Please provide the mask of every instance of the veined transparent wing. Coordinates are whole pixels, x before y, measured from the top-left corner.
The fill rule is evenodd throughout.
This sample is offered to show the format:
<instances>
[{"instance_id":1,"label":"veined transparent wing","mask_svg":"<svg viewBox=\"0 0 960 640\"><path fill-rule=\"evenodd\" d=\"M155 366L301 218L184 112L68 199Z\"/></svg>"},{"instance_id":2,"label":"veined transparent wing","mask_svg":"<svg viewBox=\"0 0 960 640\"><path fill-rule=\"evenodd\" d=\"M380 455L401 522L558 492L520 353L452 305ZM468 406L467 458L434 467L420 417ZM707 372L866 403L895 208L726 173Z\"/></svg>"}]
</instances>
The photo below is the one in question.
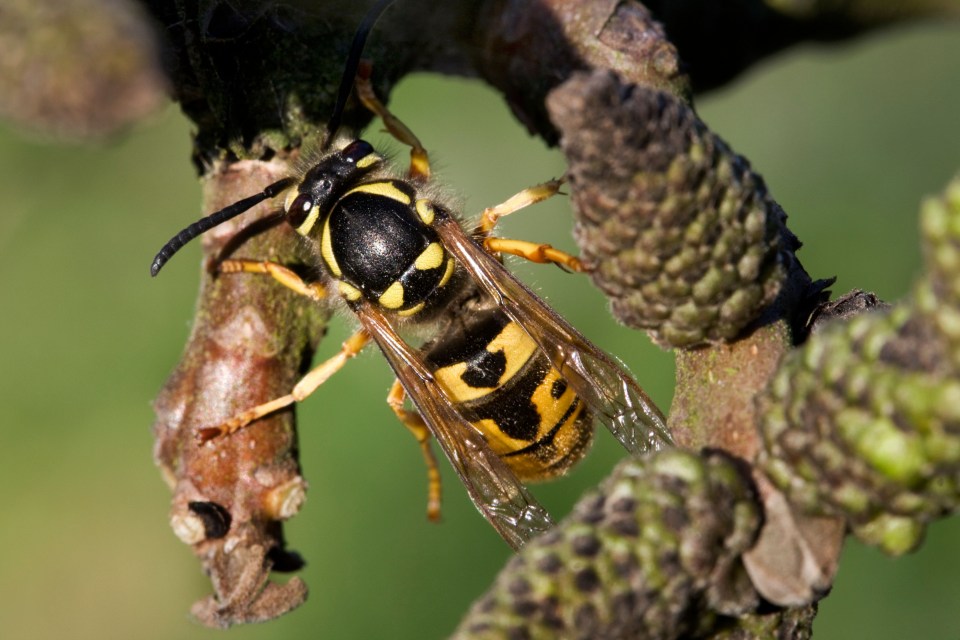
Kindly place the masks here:
<instances>
[{"instance_id":1,"label":"veined transparent wing","mask_svg":"<svg viewBox=\"0 0 960 640\"><path fill-rule=\"evenodd\" d=\"M451 404L416 351L402 339L382 312L365 301L355 310L362 326L376 341L463 483L475 506L512 548L518 549L527 541L553 526L550 516L500 458L491 450L482 436Z\"/></svg>"},{"instance_id":2,"label":"veined transparent wing","mask_svg":"<svg viewBox=\"0 0 960 640\"><path fill-rule=\"evenodd\" d=\"M588 405L597 417L631 453L641 453L673 445L666 427L664 416L623 367L594 345L519 281L496 259L467 235L455 220L444 214L436 220L435 227L448 250L473 276L481 286L509 316L523 328L547 355L554 366Z\"/></svg>"}]
</instances>

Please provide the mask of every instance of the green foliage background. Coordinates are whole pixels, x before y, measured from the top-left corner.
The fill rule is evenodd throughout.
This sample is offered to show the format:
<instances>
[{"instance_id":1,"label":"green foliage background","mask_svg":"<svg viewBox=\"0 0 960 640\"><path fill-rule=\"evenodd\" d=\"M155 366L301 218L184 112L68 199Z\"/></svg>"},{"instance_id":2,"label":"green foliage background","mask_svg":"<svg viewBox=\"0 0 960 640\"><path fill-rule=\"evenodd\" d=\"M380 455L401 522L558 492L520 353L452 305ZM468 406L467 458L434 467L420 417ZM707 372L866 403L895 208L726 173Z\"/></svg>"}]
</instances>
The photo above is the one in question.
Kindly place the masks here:
<instances>
[{"instance_id":1,"label":"green foliage background","mask_svg":"<svg viewBox=\"0 0 960 640\"><path fill-rule=\"evenodd\" d=\"M169 495L151 461L151 400L178 358L189 328L199 266L197 247L188 248L154 281L147 265L163 240L198 216L199 190L189 162L189 126L173 107L128 135L97 148L49 144L0 130L0 497L0 638L210 638L216 634L189 620L188 605L210 591L199 565L166 524ZM906 293L919 267L916 213L921 196L937 192L960 167L960 28L930 23L881 32L841 47L802 47L770 61L697 105L704 120L753 163L790 216L790 226L806 244L799 256L814 277L839 276L835 292L861 286L893 301ZM454 478L447 474L444 524L431 526L424 518L424 470L414 443L382 403L391 379L384 363L373 351L352 364L300 408L302 463L311 488L304 511L287 525L288 542L309 561L302 575L312 590L306 606L279 621L232 630L230 638L439 638L446 635L508 557L508 549L471 509ZM560 156L520 130L498 97L475 82L416 76L399 87L391 104L431 148L440 173L473 212L564 170ZM921 552L895 561L854 543L848 544L834 592L823 604L815 630L820 638L960 637L960 520L935 524ZM518 266L519 271L584 332L624 359L661 407L669 408L673 358L651 346L645 335L617 327L606 312L604 299L582 279L550 268ZM604 475L622 452L601 433L592 456L569 478L535 490L556 515L563 514L583 491ZM571 248L569 205L561 197L505 222L504 234ZM343 318L321 349L330 354L350 328Z\"/></svg>"}]
</instances>

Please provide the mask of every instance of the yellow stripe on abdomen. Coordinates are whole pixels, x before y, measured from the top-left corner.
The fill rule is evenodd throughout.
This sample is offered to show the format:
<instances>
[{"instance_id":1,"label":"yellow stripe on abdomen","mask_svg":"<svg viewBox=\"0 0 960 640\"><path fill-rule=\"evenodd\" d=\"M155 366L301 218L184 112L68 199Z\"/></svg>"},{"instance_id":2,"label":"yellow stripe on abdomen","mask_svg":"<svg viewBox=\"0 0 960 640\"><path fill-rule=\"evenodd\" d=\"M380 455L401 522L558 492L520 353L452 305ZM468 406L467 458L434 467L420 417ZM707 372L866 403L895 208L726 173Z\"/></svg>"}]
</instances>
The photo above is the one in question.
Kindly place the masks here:
<instances>
[{"instance_id":1,"label":"yellow stripe on abdomen","mask_svg":"<svg viewBox=\"0 0 960 640\"><path fill-rule=\"evenodd\" d=\"M514 322L509 322L485 347L486 354L501 355L505 362L502 373L483 387L471 382L469 372L471 364L465 361L459 362L439 369L434 372L435 377L450 399L458 403L474 401L487 395L500 387L515 376L528 362L537 351L537 344ZM474 377L484 377L480 375Z\"/></svg>"}]
</instances>

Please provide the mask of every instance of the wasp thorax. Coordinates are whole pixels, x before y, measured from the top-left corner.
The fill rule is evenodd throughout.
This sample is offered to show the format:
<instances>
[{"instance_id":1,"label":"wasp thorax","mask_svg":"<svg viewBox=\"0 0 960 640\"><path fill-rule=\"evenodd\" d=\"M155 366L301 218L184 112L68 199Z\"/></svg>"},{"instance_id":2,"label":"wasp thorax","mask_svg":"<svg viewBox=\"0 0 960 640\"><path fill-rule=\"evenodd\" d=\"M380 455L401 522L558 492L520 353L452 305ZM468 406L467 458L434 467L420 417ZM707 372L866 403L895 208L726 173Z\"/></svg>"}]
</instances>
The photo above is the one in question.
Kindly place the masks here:
<instances>
[{"instance_id":1,"label":"wasp thorax","mask_svg":"<svg viewBox=\"0 0 960 640\"><path fill-rule=\"evenodd\" d=\"M454 269L454 261L446 252L432 223L432 216L426 216L420 211L433 210L432 204L417 197L417 190L404 180L386 179L356 184L342 196L324 219L320 233L320 249L327 271L339 281L339 290L350 303L364 298L385 310L403 315L414 315L427 305L449 281Z\"/></svg>"}]
</instances>

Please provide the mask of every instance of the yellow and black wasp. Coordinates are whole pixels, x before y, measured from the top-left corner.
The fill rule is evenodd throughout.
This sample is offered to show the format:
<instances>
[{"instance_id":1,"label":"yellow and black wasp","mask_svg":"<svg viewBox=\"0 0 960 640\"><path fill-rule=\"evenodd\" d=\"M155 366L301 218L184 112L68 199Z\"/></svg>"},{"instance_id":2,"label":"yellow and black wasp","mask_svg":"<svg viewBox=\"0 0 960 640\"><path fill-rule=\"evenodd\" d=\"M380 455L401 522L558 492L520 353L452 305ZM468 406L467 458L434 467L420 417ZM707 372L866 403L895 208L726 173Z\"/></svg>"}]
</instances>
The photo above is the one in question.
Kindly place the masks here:
<instances>
[{"instance_id":1,"label":"yellow and black wasp","mask_svg":"<svg viewBox=\"0 0 960 640\"><path fill-rule=\"evenodd\" d=\"M419 441L429 469L429 517L438 518L440 482L429 439L435 437L481 513L514 549L553 524L549 516L522 483L561 475L583 456L592 438L594 421L602 422L632 454L669 444L662 414L628 374L508 272L498 258L503 252L580 271L580 261L547 245L492 237L498 218L555 194L561 181L552 181L523 191L502 204L485 210L476 228L466 233L449 205L431 187L429 157L420 142L373 94L367 69L357 74L363 43L377 16L391 3L383 0L368 14L355 39L327 137L330 149L301 176L286 178L185 228L161 249L150 266L153 276L188 240L268 199L284 195L283 217L303 239L322 278L309 283L283 265L265 261L226 259L218 265L220 273L266 273L287 287L318 300L336 297L354 314L360 326L338 353L309 372L288 394L198 432L201 442L229 434L261 417L304 399L372 340L378 345L397 376L387 402ZM364 140L330 141L356 76L356 94L398 140L411 147L411 165L404 175ZM427 327L432 338L415 347L400 335L410 326ZM404 408L407 395L417 410Z\"/></svg>"}]
</instances>

